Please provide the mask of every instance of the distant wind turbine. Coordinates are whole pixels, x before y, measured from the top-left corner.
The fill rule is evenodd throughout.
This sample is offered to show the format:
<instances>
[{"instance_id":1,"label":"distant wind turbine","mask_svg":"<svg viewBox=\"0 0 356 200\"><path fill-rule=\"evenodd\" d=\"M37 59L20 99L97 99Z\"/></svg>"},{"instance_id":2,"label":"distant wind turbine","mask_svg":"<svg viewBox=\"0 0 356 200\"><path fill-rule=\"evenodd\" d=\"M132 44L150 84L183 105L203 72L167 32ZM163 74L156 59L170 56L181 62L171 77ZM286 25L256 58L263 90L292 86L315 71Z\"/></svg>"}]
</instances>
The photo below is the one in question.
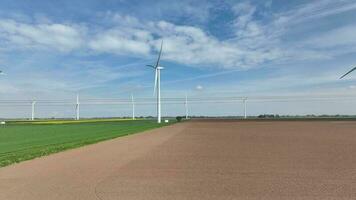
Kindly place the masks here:
<instances>
[{"instance_id":1,"label":"distant wind turbine","mask_svg":"<svg viewBox=\"0 0 356 200\"><path fill-rule=\"evenodd\" d=\"M133 94L131 94L131 98L132 108L132 119L135 120L135 103Z\"/></svg>"},{"instance_id":2,"label":"distant wind turbine","mask_svg":"<svg viewBox=\"0 0 356 200\"><path fill-rule=\"evenodd\" d=\"M356 70L356 67L355 67L342 76L339 78L341 79L345 77L352 72Z\"/></svg>"},{"instance_id":3,"label":"distant wind turbine","mask_svg":"<svg viewBox=\"0 0 356 200\"><path fill-rule=\"evenodd\" d=\"M34 99L31 104L32 110L31 116L31 120L34 121L35 119L35 110L36 100Z\"/></svg>"},{"instance_id":4,"label":"distant wind turbine","mask_svg":"<svg viewBox=\"0 0 356 200\"><path fill-rule=\"evenodd\" d=\"M160 62L162 51L163 46L163 42L162 40L158 58L155 65L147 65L155 70L154 90L154 95L156 92L157 96L157 122L160 123L161 123L161 99L160 82L160 72L163 68L164 69L161 65L160 67Z\"/></svg>"},{"instance_id":5,"label":"distant wind turbine","mask_svg":"<svg viewBox=\"0 0 356 200\"><path fill-rule=\"evenodd\" d=\"M79 98L79 94L77 94L77 98L76 101L77 99L76 104L76 120L80 120L80 105Z\"/></svg>"}]
</instances>

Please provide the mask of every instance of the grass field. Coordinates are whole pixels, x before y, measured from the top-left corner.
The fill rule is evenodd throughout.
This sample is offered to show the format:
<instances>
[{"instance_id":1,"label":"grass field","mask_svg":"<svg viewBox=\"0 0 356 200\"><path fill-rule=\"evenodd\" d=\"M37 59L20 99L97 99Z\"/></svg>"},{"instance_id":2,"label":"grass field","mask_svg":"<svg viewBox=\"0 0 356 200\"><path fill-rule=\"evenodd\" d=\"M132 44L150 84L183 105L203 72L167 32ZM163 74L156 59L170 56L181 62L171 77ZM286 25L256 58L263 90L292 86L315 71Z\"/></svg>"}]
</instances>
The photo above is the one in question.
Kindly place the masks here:
<instances>
[{"instance_id":1,"label":"grass field","mask_svg":"<svg viewBox=\"0 0 356 200\"><path fill-rule=\"evenodd\" d=\"M163 123L160 125L153 121L147 120L140 120L134 121L130 120L126 121L93 122L83 121L86 123L51 124L53 123L47 122L50 124L36 124L10 123L5 126L0 126L0 167L46 155L57 152L78 147L89 144L122 136L139 132L150 129L168 125Z\"/></svg>"},{"instance_id":2,"label":"grass field","mask_svg":"<svg viewBox=\"0 0 356 200\"><path fill-rule=\"evenodd\" d=\"M109 118L107 119L90 119L72 120L43 120L27 121L29 120L21 121L10 121L7 123L26 124L65 124L71 124L84 123L103 122L115 122L128 121L132 121L132 119L130 118ZM134 121L141 120L145 120L143 119L137 119Z\"/></svg>"}]
</instances>

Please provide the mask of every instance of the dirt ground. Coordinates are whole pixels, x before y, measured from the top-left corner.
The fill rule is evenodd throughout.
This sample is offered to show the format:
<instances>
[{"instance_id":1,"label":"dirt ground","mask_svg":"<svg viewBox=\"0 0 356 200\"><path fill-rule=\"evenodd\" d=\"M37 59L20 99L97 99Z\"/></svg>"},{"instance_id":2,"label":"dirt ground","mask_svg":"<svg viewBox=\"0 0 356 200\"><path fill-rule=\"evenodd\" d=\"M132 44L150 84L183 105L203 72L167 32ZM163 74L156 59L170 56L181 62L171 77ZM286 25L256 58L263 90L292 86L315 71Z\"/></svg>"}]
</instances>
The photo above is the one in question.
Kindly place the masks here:
<instances>
[{"instance_id":1,"label":"dirt ground","mask_svg":"<svg viewBox=\"0 0 356 200\"><path fill-rule=\"evenodd\" d=\"M214 120L196 120L179 124L92 145L17 164L0 169L0 200L48 200L52 199L71 200L77 199L90 200L112 200L122 199L126 200L147 199L151 200L184 199L203 199L284 200L288 199L303 200L356 199L356 122L338 121L264 121L256 122L252 121Z\"/></svg>"}]
</instances>

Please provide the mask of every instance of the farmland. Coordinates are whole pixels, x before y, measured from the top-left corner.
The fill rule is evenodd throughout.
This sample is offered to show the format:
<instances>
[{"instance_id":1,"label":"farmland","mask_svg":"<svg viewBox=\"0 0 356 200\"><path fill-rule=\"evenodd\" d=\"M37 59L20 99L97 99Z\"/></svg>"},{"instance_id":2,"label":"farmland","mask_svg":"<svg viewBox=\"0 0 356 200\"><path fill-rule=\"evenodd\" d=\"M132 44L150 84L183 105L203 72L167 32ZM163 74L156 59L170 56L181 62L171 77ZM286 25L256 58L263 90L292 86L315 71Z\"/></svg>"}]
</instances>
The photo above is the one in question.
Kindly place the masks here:
<instances>
[{"instance_id":1,"label":"farmland","mask_svg":"<svg viewBox=\"0 0 356 200\"><path fill-rule=\"evenodd\" d=\"M38 121L33 123L19 122L15 122L9 123L5 126L0 127L0 167L46 155L57 152L78 147L89 144L147 130L163 126L168 124L158 124L153 121L147 120L111 120L107 121L99 120L93 121L89 120L85 120L80 123L73 123L65 121Z\"/></svg>"},{"instance_id":2,"label":"farmland","mask_svg":"<svg viewBox=\"0 0 356 200\"><path fill-rule=\"evenodd\" d=\"M283 199L318 200L333 199L354 200L356 184L355 180L356 168L356 140L355 135L356 125L354 121L331 120L313 121L299 120L287 121L245 120L218 119L195 119L150 131L146 134L137 134L91 145L87 147L64 152L6 167L0 168L0 199L13 200L23 199L30 200L52 199L57 200L73 200L146 199L162 200L171 199L226 199L277 200ZM148 126L151 122L130 122L134 123L143 123ZM129 124L129 122L116 122L116 124ZM89 126L86 131L90 129L91 124L80 124Z\"/></svg>"}]
</instances>

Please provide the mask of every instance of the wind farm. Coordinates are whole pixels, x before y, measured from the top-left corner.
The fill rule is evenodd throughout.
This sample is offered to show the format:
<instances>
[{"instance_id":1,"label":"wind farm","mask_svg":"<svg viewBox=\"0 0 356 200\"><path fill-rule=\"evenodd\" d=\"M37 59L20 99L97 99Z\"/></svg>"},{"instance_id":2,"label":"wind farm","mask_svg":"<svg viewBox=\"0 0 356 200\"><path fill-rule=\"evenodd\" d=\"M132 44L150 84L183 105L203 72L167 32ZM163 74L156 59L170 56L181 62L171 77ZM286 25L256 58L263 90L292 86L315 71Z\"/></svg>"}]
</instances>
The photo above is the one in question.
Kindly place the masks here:
<instances>
[{"instance_id":1,"label":"wind farm","mask_svg":"<svg viewBox=\"0 0 356 200\"><path fill-rule=\"evenodd\" d=\"M160 97L160 71L159 64L162 52L161 47L156 65L152 67L155 71L154 93L156 97L136 97L132 94L127 99L89 99L76 96L75 100L47 100L35 99L28 101L1 101L0 103L18 107L31 106L31 114L29 119L13 119L0 126L0 183L8 186L0 188L0 198L9 199L17 199L24 196L29 199L49 198L54 199L73 199L77 197L88 199L107 199L114 198L137 199L166 199L194 197L208 199L217 195L223 199L233 198L244 199L245 195L253 195L257 198L264 196L273 199L283 196L299 196L302 188L304 196L323 198L345 196L352 196L350 190L322 192L322 188L331 181L334 189L350 181L349 176L338 169L342 168L353 169L353 147L355 143L353 133L356 126L356 118L352 115L255 115L254 106L263 105L266 112L277 104L278 108L302 105L298 110L305 109L308 104L312 106L333 105L340 103L352 104L356 97L352 95L320 95L264 96L196 97L186 94L181 97ZM111 108L126 108L127 116L121 117L96 118L80 117L91 106L107 106ZM46 119L34 114L41 109L56 106L66 106L74 111L74 118L60 118ZM238 111L232 111L230 115L200 116L194 113L202 104L206 108L217 110L219 106L239 107ZM173 116L165 115L161 116L161 104L166 109L172 107L181 107L180 115L185 120L179 123ZM143 106L156 110L156 116L146 117L139 114ZM282 184L284 189L276 193L274 188L279 188ZM51 187L62 187L60 191L53 191ZM161 117L170 120L162 124ZM314 170L328 168L327 172ZM313 175L309 174L309 167L313 169ZM338 178L325 180L329 176ZM271 189L266 184L274 184ZM191 180L184 183L178 180ZM255 175L245 175L251 172ZM226 188L232 191L226 193ZM160 191L159 197L155 191ZM173 174L172 169L178 170ZM266 168L275 170L270 172ZM296 175L296 168L300 169ZM41 177L50 177L45 180Z\"/></svg>"},{"instance_id":2,"label":"wind farm","mask_svg":"<svg viewBox=\"0 0 356 200\"><path fill-rule=\"evenodd\" d=\"M0 200L79 200L147 199L240 200L326 200L331 199L356 200L356 139L355 135L356 123L356 23L356 3L352 1L262 1L244 0L228 1L194 0L178 1L148 0L136 1L62 0L57 2L5 0L0 7Z\"/></svg>"}]
</instances>

